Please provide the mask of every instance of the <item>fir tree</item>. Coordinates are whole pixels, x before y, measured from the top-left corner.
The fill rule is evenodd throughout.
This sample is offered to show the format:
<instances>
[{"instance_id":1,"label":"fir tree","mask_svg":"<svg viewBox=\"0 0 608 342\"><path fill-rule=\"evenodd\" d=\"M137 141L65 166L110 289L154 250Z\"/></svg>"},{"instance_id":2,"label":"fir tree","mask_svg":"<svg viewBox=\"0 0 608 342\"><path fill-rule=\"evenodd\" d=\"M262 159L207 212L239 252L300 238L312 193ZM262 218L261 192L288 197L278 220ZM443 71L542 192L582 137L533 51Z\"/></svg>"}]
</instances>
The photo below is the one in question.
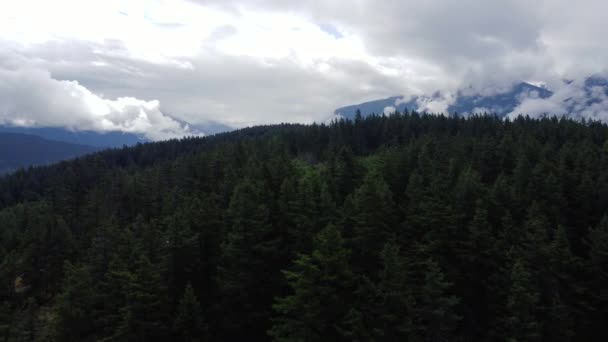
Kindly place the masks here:
<instances>
[{"instance_id":1,"label":"fir tree","mask_svg":"<svg viewBox=\"0 0 608 342\"><path fill-rule=\"evenodd\" d=\"M187 284L183 296L180 301L173 326L174 334L178 337L180 341L187 342L206 341L207 328L205 324L204 319L200 305L195 295L191 284Z\"/></svg>"},{"instance_id":2,"label":"fir tree","mask_svg":"<svg viewBox=\"0 0 608 342\"><path fill-rule=\"evenodd\" d=\"M424 283L419 295L415 300L413 305L412 312L414 318L413 329L411 336L415 341L453 341L459 339L456 333L457 325L461 318L456 312L456 306L461 300L457 297L449 293L449 290L452 284L446 280L443 272L438 264L431 259L426 261L426 271L424 277Z\"/></svg>"},{"instance_id":3,"label":"fir tree","mask_svg":"<svg viewBox=\"0 0 608 342\"><path fill-rule=\"evenodd\" d=\"M55 320L52 327L52 336L58 340L65 341L83 341L88 339L93 330L93 318L91 309L95 304L95 290L89 269L83 265L76 265L66 262L64 268L65 275L63 288L62 292L58 295L54 309Z\"/></svg>"},{"instance_id":4,"label":"fir tree","mask_svg":"<svg viewBox=\"0 0 608 342\"><path fill-rule=\"evenodd\" d=\"M167 326L168 315L167 294L163 284L161 276L156 266L151 263L145 256L139 255L136 261L135 270L132 275L131 281L126 284L126 300L127 298L126 306L121 309L122 319L116 331L116 336L119 340L136 341L161 341L167 338L169 330L169 326Z\"/></svg>"},{"instance_id":5,"label":"fir tree","mask_svg":"<svg viewBox=\"0 0 608 342\"><path fill-rule=\"evenodd\" d=\"M510 278L511 283L508 297L506 305L507 315L504 322L506 327L504 334L505 339L510 342L537 341L540 339L540 331L541 327L537 319L537 314L539 299L538 291L530 274L521 260L517 260L514 264L511 271Z\"/></svg>"},{"instance_id":6,"label":"fir tree","mask_svg":"<svg viewBox=\"0 0 608 342\"><path fill-rule=\"evenodd\" d=\"M235 191L228 210L231 227L222 243L218 271L218 284L226 313L224 317L224 333L229 334L235 334L235 338L252 338L252 336L262 336L267 328L274 290L272 286L278 286L275 278L280 275L269 266L278 262L277 251L278 236L273 234L273 230L269 220L269 213L259 189L249 182L243 182Z\"/></svg>"},{"instance_id":7,"label":"fir tree","mask_svg":"<svg viewBox=\"0 0 608 342\"><path fill-rule=\"evenodd\" d=\"M351 243L353 251L353 261L359 270L375 270L379 265L378 255L390 235L394 233L394 228L396 221L395 205L392 199L392 195L387 185L379 174L375 172L370 172L366 177L361 187L355 191L352 201L352 212L346 213L352 219L354 224Z\"/></svg>"},{"instance_id":8,"label":"fir tree","mask_svg":"<svg viewBox=\"0 0 608 342\"><path fill-rule=\"evenodd\" d=\"M348 333L345 329L348 315L351 310L350 303L352 298L353 276L349 263L349 252L344 246L344 242L339 229L333 225L329 225L318 233L315 239L314 248L311 254L299 256L294 262L293 269L283 272L286 278L292 293L284 297L277 298L274 308L276 315L269 333L275 341L317 341L321 340L342 341L349 340L344 336Z\"/></svg>"}]
</instances>

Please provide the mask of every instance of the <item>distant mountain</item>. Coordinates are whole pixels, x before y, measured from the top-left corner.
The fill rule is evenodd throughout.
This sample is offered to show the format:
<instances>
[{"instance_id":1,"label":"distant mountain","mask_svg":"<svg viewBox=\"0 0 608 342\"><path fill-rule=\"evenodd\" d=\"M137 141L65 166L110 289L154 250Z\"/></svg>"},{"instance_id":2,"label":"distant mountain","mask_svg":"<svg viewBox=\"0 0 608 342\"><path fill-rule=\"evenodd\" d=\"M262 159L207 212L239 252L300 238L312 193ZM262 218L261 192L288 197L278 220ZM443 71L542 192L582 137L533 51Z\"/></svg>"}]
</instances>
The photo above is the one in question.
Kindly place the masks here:
<instances>
[{"instance_id":1,"label":"distant mountain","mask_svg":"<svg viewBox=\"0 0 608 342\"><path fill-rule=\"evenodd\" d=\"M577 85L572 82L567 83L571 88L566 87L564 92L560 94L568 112L575 113L579 113L583 109L589 109L592 111L604 111L608 110L608 98L608 79L605 78L599 75L594 75L584 80L584 81L581 85Z\"/></svg>"},{"instance_id":2,"label":"distant mountain","mask_svg":"<svg viewBox=\"0 0 608 342\"><path fill-rule=\"evenodd\" d=\"M201 132L205 135L211 135L228 132L234 130L234 128L221 123L216 121L208 121L204 123L196 125L190 124L189 125L194 132Z\"/></svg>"},{"instance_id":3,"label":"distant mountain","mask_svg":"<svg viewBox=\"0 0 608 342\"><path fill-rule=\"evenodd\" d=\"M17 169L34 165L43 165L72 158L99 150L98 147L87 146L45 139L38 136L16 133L8 133L4 132L0 134L0 175Z\"/></svg>"},{"instance_id":4,"label":"distant mountain","mask_svg":"<svg viewBox=\"0 0 608 342\"><path fill-rule=\"evenodd\" d=\"M87 130L80 131L76 130L71 130L60 127L28 127L6 126L0 126L0 133L5 132L25 134L39 136L46 139L82 145L104 148L131 146L150 141L142 135L117 131L105 132L99 132ZM216 121L209 121L199 125L190 125L192 132L210 135L231 131L233 128ZM187 124L187 122L183 122L178 120L180 123Z\"/></svg>"},{"instance_id":5,"label":"distant mountain","mask_svg":"<svg viewBox=\"0 0 608 342\"><path fill-rule=\"evenodd\" d=\"M465 91L457 91L455 102L448 106L447 112L451 114L456 113L463 115L486 112L503 116L514 110L525 96L535 96L541 98L547 98L551 96L552 92L545 88L538 87L528 83L522 82L513 86L509 91L486 96L482 95L467 95ZM395 96L387 98L339 108L335 110L335 114L350 119L354 118L356 111L359 109L362 115L379 114L383 113L386 107L392 107L401 112L405 110L421 110L420 104L440 99L440 93L438 92L429 97L417 96L405 101L403 96Z\"/></svg>"},{"instance_id":6,"label":"distant mountain","mask_svg":"<svg viewBox=\"0 0 608 342\"><path fill-rule=\"evenodd\" d=\"M394 107L401 112L403 112L404 108L408 107L408 103L402 103L397 106L396 101L404 98L401 96L393 96L388 98L366 102L354 105L347 106L336 109L334 113L348 119L353 119L355 116L358 109L363 116L374 114L381 114L386 107Z\"/></svg>"},{"instance_id":7,"label":"distant mountain","mask_svg":"<svg viewBox=\"0 0 608 342\"><path fill-rule=\"evenodd\" d=\"M510 91L489 96L478 95L468 96L461 96L462 92L458 92L457 99L452 105L448 107L448 113L468 114L485 112L502 116L509 114L519 105L524 97L550 98L553 94L550 90L532 85L528 83L522 82L513 87Z\"/></svg>"},{"instance_id":8,"label":"distant mountain","mask_svg":"<svg viewBox=\"0 0 608 342\"><path fill-rule=\"evenodd\" d=\"M0 132L5 132L35 135L46 139L65 142L73 144L83 145L97 147L121 147L125 145L130 146L137 144L139 142L145 142L146 139L135 134L115 131L102 133L93 131L73 131L59 127L26 127L4 126L0 126Z\"/></svg>"}]
</instances>

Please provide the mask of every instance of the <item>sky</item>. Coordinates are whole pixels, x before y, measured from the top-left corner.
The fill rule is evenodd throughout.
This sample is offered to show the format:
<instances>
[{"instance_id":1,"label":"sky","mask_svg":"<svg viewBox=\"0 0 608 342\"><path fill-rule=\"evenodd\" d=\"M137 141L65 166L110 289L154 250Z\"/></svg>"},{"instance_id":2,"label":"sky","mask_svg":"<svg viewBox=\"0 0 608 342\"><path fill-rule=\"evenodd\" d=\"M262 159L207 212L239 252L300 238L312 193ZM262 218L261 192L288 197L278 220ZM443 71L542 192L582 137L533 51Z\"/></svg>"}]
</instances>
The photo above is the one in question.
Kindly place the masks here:
<instances>
[{"instance_id":1,"label":"sky","mask_svg":"<svg viewBox=\"0 0 608 342\"><path fill-rule=\"evenodd\" d=\"M608 48L606 41L608 3L604 1L521 0L358 0L290 1L268 0L52 0L0 0L0 123L27 126L59 126L77 130L121 131L141 134L152 140L203 134L209 125L222 125L234 128L281 122L323 122L332 119L334 108L395 95L430 94L439 89L448 97L459 88L482 94L501 91L519 80L543 84L567 98L573 88L562 80L580 80L589 75L607 72ZM533 99L522 104L521 110L542 112L561 105ZM594 115L604 115L602 106Z\"/></svg>"}]
</instances>

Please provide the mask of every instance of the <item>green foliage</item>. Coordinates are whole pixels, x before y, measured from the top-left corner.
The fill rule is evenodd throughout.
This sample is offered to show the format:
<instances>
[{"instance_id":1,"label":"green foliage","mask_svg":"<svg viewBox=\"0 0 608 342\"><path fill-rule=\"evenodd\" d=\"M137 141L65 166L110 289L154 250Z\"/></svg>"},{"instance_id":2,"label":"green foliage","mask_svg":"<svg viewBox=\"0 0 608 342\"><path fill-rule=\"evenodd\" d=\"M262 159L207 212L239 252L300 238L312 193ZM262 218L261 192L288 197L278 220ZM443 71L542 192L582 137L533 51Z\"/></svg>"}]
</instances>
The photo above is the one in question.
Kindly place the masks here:
<instances>
[{"instance_id":1,"label":"green foliage","mask_svg":"<svg viewBox=\"0 0 608 342\"><path fill-rule=\"evenodd\" d=\"M608 168L608 125L550 118L504 120L487 115L462 119L413 113L360 117L356 121L338 120L330 124L260 126L202 138L187 138L104 151L68 162L18 171L0 179L0 341L76 340L81 341L153 341L157 340L262 341L273 339L281 341L447 341L605 341L608 310L608 228Z\"/></svg>"},{"instance_id":2,"label":"green foliage","mask_svg":"<svg viewBox=\"0 0 608 342\"><path fill-rule=\"evenodd\" d=\"M413 339L423 341L450 341L459 340L456 333L457 323L461 318L456 312L455 307L461 300L455 296L450 294L449 290L452 284L446 280L443 272L437 263L430 258L426 263L426 271L424 277L424 283L420 294L415 300L412 311L414 318L414 326Z\"/></svg>"},{"instance_id":3,"label":"green foliage","mask_svg":"<svg viewBox=\"0 0 608 342\"><path fill-rule=\"evenodd\" d=\"M292 270L283 272L291 289L291 294L277 299L274 309L278 314L269 333L275 341L317 341L321 340L342 341L348 340L343 332L350 310L348 304L352 298L354 276L349 264L349 252L344 246L344 241L339 229L335 226L329 225L318 233L315 239L314 248L311 254L301 255L296 259Z\"/></svg>"},{"instance_id":4,"label":"green foliage","mask_svg":"<svg viewBox=\"0 0 608 342\"><path fill-rule=\"evenodd\" d=\"M57 303L54 307L55 311L55 320L52 327L52 336L58 340L63 341L84 341L90 339L90 335L94 332L93 325L94 316L91 309L95 304L95 291L92 278L88 267L84 265L76 265L66 262L64 268L64 283L62 291L56 298Z\"/></svg>"},{"instance_id":5,"label":"green foliage","mask_svg":"<svg viewBox=\"0 0 608 342\"><path fill-rule=\"evenodd\" d=\"M174 321L173 328L175 336L178 336L179 340L186 342L205 341L206 339L207 328L205 324L204 319L200 305L195 295L191 284L187 284L183 296L180 300L176 316Z\"/></svg>"},{"instance_id":6,"label":"green foliage","mask_svg":"<svg viewBox=\"0 0 608 342\"><path fill-rule=\"evenodd\" d=\"M530 274L521 260L517 260L514 264L511 271L510 278L511 283L509 293L506 305L507 315L505 318L506 327L505 336L506 340L511 342L524 341L536 341L540 339L540 324L537 319L538 311L539 295L535 285Z\"/></svg>"},{"instance_id":7,"label":"green foliage","mask_svg":"<svg viewBox=\"0 0 608 342\"><path fill-rule=\"evenodd\" d=\"M223 299L222 304L231 308L224 320L226 330L238 337L252 336L262 327L267 325L270 317L270 305L278 283L276 279L280 276L278 271L266 267L280 261L280 240L269 220L269 208L259 185L246 181L237 186L228 208L227 215L231 225L221 245L217 279L220 293Z\"/></svg>"},{"instance_id":8,"label":"green foliage","mask_svg":"<svg viewBox=\"0 0 608 342\"><path fill-rule=\"evenodd\" d=\"M354 264L364 269L373 269L379 265L378 257L378 252L390 236L395 233L396 219L396 211L392 196L387 184L383 181L382 176L374 172L370 172L366 177L361 186L354 192L352 200L352 206L346 214L353 222L351 242L353 250Z\"/></svg>"},{"instance_id":9,"label":"green foliage","mask_svg":"<svg viewBox=\"0 0 608 342\"><path fill-rule=\"evenodd\" d=\"M121 317L120 321L114 333L113 339L120 341L164 341L169 335L169 319L167 307L167 296L166 291L161 280L161 276L156 266L151 263L145 256L139 255L135 260L134 271L127 275L127 282L124 289L126 301L126 305L120 309Z\"/></svg>"}]
</instances>

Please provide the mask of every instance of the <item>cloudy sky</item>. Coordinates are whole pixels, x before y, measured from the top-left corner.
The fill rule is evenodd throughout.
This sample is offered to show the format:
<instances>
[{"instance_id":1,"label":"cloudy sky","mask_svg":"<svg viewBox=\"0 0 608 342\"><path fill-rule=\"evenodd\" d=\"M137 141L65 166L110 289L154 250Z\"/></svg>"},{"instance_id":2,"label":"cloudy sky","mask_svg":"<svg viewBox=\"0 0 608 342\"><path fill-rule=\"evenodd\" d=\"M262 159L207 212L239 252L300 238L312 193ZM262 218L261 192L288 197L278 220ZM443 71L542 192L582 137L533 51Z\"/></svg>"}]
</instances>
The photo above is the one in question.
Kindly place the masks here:
<instances>
[{"instance_id":1,"label":"cloudy sky","mask_svg":"<svg viewBox=\"0 0 608 342\"><path fill-rule=\"evenodd\" d=\"M0 123L17 125L63 126L74 129L113 130L140 133L153 140L198 133L210 124L240 127L264 123L326 121L337 107L395 95L429 94L438 89L446 93L465 87L481 92L491 91L520 80L546 83L549 88L559 91L564 79L576 79L606 70L608 58L606 39L608 5L605 1L525 0L400 0L321 0L315 1L243 0L134 0L130 1L94 0L0 0Z\"/></svg>"}]
</instances>

